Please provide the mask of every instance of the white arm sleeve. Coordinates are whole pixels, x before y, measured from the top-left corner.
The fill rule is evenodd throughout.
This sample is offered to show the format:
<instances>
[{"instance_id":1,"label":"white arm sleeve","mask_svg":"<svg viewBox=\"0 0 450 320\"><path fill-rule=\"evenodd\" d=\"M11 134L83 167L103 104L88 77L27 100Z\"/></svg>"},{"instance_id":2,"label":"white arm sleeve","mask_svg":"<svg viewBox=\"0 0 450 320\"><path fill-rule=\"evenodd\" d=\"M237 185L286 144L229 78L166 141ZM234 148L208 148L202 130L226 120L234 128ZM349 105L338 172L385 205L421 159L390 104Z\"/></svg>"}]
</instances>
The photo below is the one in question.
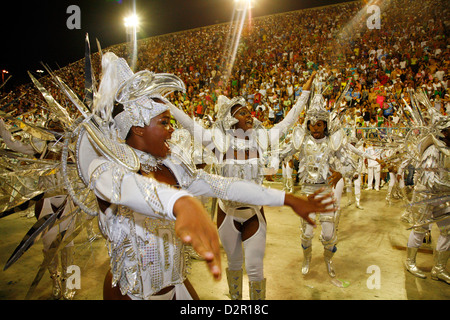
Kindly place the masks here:
<instances>
[{"instance_id":1,"label":"white arm sleeve","mask_svg":"<svg viewBox=\"0 0 450 320\"><path fill-rule=\"evenodd\" d=\"M282 136L293 126L298 119L306 104L310 94L310 91L304 90L302 94L297 100L293 107L282 121L278 123L269 130L269 140L272 145L276 145L279 141Z\"/></svg>"},{"instance_id":2,"label":"white arm sleeve","mask_svg":"<svg viewBox=\"0 0 450 320\"><path fill-rule=\"evenodd\" d=\"M197 177L191 185L189 186L188 191L195 196L199 196L201 195L218 198L224 200L229 200L237 202L246 203L250 205L275 206L284 206L285 192L275 189L267 188L252 182L235 178L228 178L210 174L207 173L199 169Z\"/></svg>"},{"instance_id":3,"label":"white arm sleeve","mask_svg":"<svg viewBox=\"0 0 450 320\"><path fill-rule=\"evenodd\" d=\"M348 142L345 146L349 151L354 153L360 156L361 157L369 159L376 161L377 159L376 157L363 151L359 149L358 149L351 144L349 143Z\"/></svg>"},{"instance_id":4,"label":"white arm sleeve","mask_svg":"<svg viewBox=\"0 0 450 320\"><path fill-rule=\"evenodd\" d=\"M212 141L212 136L210 130L204 128L197 123L184 112L172 104L168 104L170 105L170 110L173 116L182 126L184 128L190 132L196 142L202 142L203 145L208 146Z\"/></svg>"},{"instance_id":5,"label":"white arm sleeve","mask_svg":"<svg viewBox=\"0 0 450 320\"><path fill-rule=\"evenodd\" d=\"M178 199L184 196L191 196L187 191L174 189L168 185L130 171L123 167L113 162L100 158L93 161L89 166L90 187L100 199L107 201L111 203L125 206L135 211L147 216L159 218L164 218L172 220L176 219L173 213L173 206Z\"/></svg>"}]
</instances>

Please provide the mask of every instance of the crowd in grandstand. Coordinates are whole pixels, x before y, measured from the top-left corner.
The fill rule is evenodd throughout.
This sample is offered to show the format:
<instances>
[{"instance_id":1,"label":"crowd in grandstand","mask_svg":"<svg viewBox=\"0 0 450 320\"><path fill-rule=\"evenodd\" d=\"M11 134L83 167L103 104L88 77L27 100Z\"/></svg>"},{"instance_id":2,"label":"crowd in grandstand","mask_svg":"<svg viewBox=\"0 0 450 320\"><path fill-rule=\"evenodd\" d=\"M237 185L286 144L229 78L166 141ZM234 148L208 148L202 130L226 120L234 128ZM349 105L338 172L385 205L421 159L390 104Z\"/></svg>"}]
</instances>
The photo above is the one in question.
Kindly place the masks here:
<instances>
[{"instance_id":1,"label":"crowd in grandstand","mask_svg":"<svg viewBox=\"0 0 450 320\"><path fill-rule=\"evenodd\" d=\"M367 27L364 0L256 18L245 25L231 72L227 72L227 41L233 28L227 23L139 40L138 69L147 69L157 72L173 73L181 77L186 85L186 93L179 93L171 99L189 114L202 118L205 114L215 119L215 102L220 94L231 97L240 95L247 99L253 115L269 127L284 117L300 94L302 86L312 71L316 70L326 89L324 94L331 109L347 82L352 81L351 88L338 108L345 108L344 125L350 127L402 127L402 100L407 99L406 88L424 89L437 110L447 115L450 110L449 66L450 46L448 35L448 9L442 0L413 1L405 0L385 1L381 9L381 29L371 29ZM30 120L39 119L44 101L31 83L17 88L13 92L3 93L2 101L3 111L19 114L30 110ZM59 72L61 76L80 96L84 96L84 59L62 68ZM129 46L125 43L104 49L125 57L129 57ZM99 78L99 53L92 56L97 78ZM57 100L65 101L56 88L50 92ZM65 106L72 112L78 112L68 101Z\"/></svg>"}]
</instances>

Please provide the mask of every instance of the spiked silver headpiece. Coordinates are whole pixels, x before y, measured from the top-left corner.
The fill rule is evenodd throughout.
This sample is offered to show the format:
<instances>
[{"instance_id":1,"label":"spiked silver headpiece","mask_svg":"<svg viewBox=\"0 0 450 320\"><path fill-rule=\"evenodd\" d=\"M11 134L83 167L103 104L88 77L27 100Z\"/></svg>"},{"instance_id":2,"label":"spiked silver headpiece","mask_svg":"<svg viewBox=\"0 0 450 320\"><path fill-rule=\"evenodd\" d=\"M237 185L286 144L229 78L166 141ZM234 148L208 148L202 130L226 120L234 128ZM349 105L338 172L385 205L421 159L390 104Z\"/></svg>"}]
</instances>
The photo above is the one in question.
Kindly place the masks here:
<instances>
[{"instance_id":1,"label":"spiked silver headpiece","mask_svg":"<svg viewBox=\"0 0 450 320\"><path fill-rule=\"evenodd\" d=\"M239 105L244 107L247 105L245 99L242 97L236 97L229 99L221 94L217 99L218 113L217 120L222 122L225 129L229 129L239 121L231 114L231 110L233 106Z\"/></svg>"},{"instance_id":2,"label":"spiked silver headpiece","mask_svg":"<svg viewBox=\"0 0 450 320\"><path fill-rule=\"evenodd\" d=\"M322 94L315 94L312 99L309 106L307 111L306 111L304 123L306 127L309 120L310 121L312 125L313 124L320 120L325 121L323 122L329 123L330 118L330 114L326 109L326 102Z\"/></svg>"},{"instance_id":3,"label":"spiked silver headpiece","mask_svg":"<svg viewBox=\"0 0 450 320\"><path fill-rule=\"evenodd\" d=\"M145 70L134 73L123 58L119 58L114 54L109 52L103 55L102 65L103 67L103 75L99 90L94 102L94 112L100 115L102 119L108 122L113 122L118 135L121 139L125 139L132 126L138 126L142 127L148 125L152 118L168 110L168 102L164 96L175 91L185 91L185 86L182 80L173 74L155 73ZM122 104L124 110L112 119L112 113L115 101ZM154 101L154 98L158 98L163 103Z\"/></svg>"}]
</instances>

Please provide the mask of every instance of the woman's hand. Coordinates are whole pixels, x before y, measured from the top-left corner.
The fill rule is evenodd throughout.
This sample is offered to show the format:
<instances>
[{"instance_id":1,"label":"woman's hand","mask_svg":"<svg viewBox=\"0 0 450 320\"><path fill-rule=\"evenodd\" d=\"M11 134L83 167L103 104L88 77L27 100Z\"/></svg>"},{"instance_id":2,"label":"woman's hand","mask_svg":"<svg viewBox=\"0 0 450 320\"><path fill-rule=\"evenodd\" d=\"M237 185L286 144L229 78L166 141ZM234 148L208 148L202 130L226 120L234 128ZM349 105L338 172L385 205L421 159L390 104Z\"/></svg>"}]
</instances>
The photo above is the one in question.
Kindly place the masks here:
<instances>
[{"instance_id":1,"label":"woman's hand","mask_svg":"<svg viewBox=\"0 0 450 320\"><path fill-rule=\"evenodd\" d=\"M303 196L296 196L287 193L285 196L285 200L284 204L291 207L299 216L315 227L316 226L315 222L310 219L309 216L310 213L326 213L335 211L334 205L335 201L332 193L327 194L319 197L318 195L325 189L321 188L312 194L307 197Z\"/></svg>"},{"instance_id":2,"label":"woman's hand","mask_svg":"<svg viewBox=\"0 0 450 320\"><path fill-rule=\"evenodd\" d=\"M184 243L191 244L194 250L202 257L206 260L210 271L216 280L221 280L221 264L219 238L216 227L215 227L201 202L195 198L186 196L178 199L175 203L173 210L176 217L175 228L176 233Z\"/></svg>"}]
</instances>

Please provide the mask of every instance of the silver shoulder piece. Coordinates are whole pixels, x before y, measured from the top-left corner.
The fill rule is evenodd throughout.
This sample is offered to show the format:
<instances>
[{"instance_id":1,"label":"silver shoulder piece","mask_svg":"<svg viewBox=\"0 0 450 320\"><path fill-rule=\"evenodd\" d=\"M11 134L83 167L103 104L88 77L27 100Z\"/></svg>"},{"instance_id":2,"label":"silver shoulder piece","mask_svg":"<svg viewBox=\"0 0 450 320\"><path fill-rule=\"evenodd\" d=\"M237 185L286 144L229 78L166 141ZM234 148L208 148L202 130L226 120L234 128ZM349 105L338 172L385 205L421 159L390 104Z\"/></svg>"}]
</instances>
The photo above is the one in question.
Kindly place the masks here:
<instances>
[{"instance_id":1,"label":"silver shoulder piece","mask_svg":"<svg viewBox=\"0 0 450 320\"><path fill-rule=\"evenodd\" d=\"M345 140L346 136L345 132L341 129L340 129L336 131L331 135L330 134L329 144L330 148L334 151L336 151L340 149L343 144L344 140Z\"/></svg>"},{"instance_id":2,"label":"silver shoulder piece","mask_svg":"<svg viewBox=\"0 0 450 320\"><path fill-rule=\"evenodd\" d=\"M296 126L293 130L292 135L292 139L293 145L296 150L299 150L301 147L303 143L305 136L306 133L304 128L301 126Z\"/></svg>"}]
</instances>

